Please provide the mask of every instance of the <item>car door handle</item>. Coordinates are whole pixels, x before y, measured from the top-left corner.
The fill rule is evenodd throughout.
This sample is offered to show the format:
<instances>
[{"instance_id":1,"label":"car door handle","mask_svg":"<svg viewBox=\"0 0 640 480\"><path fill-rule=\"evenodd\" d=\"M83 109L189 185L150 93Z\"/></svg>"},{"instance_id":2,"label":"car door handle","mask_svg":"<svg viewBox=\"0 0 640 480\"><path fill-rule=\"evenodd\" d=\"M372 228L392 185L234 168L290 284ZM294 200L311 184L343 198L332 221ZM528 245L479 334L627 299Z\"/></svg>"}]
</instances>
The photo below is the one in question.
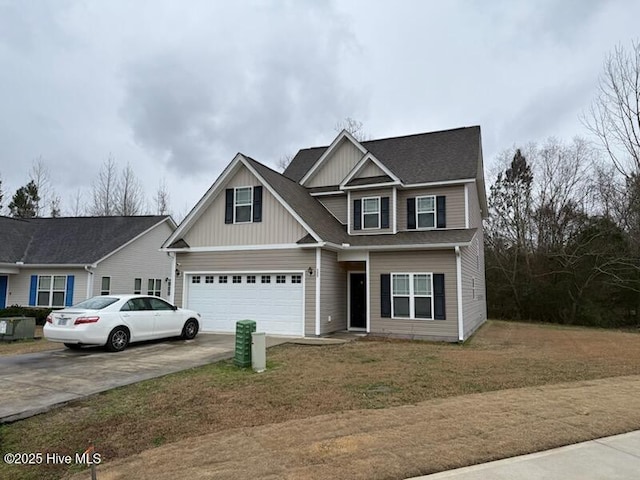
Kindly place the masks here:
<instances>
[{"instance_id":1,"label":"car door handle","mask_svg":"<svg viewBox=\"0 0 640 480\"><path fill-rule=\"evenodd\" d=\"M128 317L131 315L127 314L122 314L122 317Z\"/></svg>"}]
</instances>

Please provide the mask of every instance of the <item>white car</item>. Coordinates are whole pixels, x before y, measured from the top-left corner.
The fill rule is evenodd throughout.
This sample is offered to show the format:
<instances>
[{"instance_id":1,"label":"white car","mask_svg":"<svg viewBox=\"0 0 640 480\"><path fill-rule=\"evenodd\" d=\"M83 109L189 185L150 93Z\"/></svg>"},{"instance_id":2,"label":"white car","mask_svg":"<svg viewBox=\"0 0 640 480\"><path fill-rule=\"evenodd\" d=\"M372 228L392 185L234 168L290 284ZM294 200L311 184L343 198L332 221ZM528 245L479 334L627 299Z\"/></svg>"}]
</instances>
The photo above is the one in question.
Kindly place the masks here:
<instances>
[{"instance_id":1,"label":"white car","mask_svg":"<svg viewBox=\"0 0 640 480\"><path fill-rule=\"evenodd\" d=\"M47 318L43 331L45 338L51 341L64 343L69 349L78 349L85 345L103 345L110 351L123 351L129 343L154 339L179 336L185 339L193 339L198 333L200 316L197 312L176 307L158 297L139 295L108 295L93 297L74 306L52 312Z\"/></svg>"}]
</instances>

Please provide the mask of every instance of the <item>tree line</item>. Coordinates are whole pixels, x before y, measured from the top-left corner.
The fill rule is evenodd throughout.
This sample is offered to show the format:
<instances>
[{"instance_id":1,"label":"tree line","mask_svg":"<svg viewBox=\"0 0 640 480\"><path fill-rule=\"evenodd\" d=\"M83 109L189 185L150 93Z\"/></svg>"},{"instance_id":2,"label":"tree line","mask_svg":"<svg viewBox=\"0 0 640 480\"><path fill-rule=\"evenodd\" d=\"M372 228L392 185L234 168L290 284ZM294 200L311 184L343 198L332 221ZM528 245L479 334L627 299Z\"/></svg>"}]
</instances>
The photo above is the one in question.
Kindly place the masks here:
<instances>
[{"instance_id":1,"label":"tree line","mask_svg":"<svg viewBox=\"0 0 640 480\"><path fill-rule=\"evenodd\" d=\"M164 178L159 184L151 200L146 199L143 187L130 164L121 169L110 155L103 163L97 175L92 182L89 199L81 189L77 190L66 211L68 216L128 216L148 214L164 215L170 213L170 195ZM6 207L10 216L17 218L58 217L62 215L62 200L51 184L50 173L42 158L37 158L28 173L29 181L15 191ZM5 196L0 177L0 214L3 210Z\"/></svg>"},{"instance_id":2,"label":"tree line","mask_svg":"<svg viewBox=\"0 0 640 480\"><path fill-rule=\"evenodd\" d=\"M606 58L597 96L581 120L597 141L594 145L581 137L568 142L552 138L542 145L533 143L506 151L500 158L500 169L489 190L485 248L488 312L490 317L591 325L604 327L638 325L640 316L640 100L640 42L634 42L630 51L619 46Z\"/></svg>"}]
</instances>

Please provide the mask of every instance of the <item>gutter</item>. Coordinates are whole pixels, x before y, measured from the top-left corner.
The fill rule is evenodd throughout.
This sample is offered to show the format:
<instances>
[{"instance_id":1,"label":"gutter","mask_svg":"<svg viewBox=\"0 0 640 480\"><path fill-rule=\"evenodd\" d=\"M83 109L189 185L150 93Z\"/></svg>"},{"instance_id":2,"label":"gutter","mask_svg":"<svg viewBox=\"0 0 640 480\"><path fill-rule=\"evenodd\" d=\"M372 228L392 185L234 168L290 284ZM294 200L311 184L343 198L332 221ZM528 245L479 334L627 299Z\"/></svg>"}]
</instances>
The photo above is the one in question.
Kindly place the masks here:
<instances>
[{"instance_id":1,"label":"gutter","mask_svg":"<svg viewBox=\"0 0 640 480\"><path fill-rule=\"evenodd\" d=\"M460 247L456 245L455 249L456 261L456 273L457 291L458 329L458 338L459 342L463 342L464 340L463 306L462 297L462 277L461 254Z\"/></svg>"}]
</instances>

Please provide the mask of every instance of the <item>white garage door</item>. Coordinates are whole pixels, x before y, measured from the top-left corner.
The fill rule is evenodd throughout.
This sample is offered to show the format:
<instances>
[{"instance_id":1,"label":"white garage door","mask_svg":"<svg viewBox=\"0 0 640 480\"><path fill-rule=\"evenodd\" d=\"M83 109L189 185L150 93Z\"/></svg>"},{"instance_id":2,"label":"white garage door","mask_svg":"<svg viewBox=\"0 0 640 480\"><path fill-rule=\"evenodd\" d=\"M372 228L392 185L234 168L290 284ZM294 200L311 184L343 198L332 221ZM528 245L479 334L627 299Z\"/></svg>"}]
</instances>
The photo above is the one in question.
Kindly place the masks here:
<instances>
[{"instance_id":1,"label":"white garage door","mask_svg":"<svg viewBox=\"0 0 640 480\"><path fill-rule=\"evenodd\" d=\"M257 331L270 334L303 336L303 273L212 273L208 274L193 274L187 276L187 308L198 311L202 315L201 332L236 332L236 321L248 319L257 321Z\"/></svg>"}]
</instances>

